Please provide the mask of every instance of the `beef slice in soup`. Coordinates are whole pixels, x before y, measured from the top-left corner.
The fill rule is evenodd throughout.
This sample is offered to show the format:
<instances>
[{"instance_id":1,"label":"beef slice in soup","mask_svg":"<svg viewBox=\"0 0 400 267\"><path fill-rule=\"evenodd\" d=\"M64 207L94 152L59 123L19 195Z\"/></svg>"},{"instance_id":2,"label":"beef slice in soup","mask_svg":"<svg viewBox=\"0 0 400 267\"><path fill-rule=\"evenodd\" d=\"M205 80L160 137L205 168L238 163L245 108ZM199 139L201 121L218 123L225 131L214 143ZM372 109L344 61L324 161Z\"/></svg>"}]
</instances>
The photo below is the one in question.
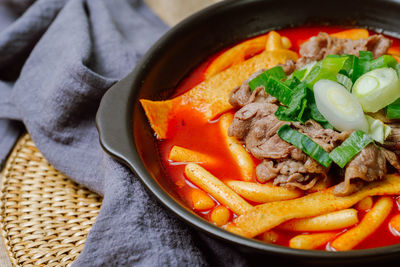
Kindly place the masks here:
<instances>
[{"instance_id":1,"label":"beef slice in soup","mask_svg":"<svg viewBox=\"0 0 400 267\"><path fill-rule=\"evenodd\" d=\"M356 191L366 182L371 182L377 180L383 179L387 172L387 163L390 163L394 168L400 169L400 166L398 162L397 157L393 152L381 147L379 147L374 144L370 144L363 149L355 158L346 165L345 172L344 181L335 186L334 191L335 195L348 195Z\"/></svg>"},{"instance_id":2,"label":"beef slice in soup","mask_svg":"<svg viewBox=\"0 0 400 267\"><path fill-rule=\"evenodd\" d=\"M299 52L301 57L296 63L296 67L300 68L311 62L321 60L328 55L335 54L349 54L358 56L360 51L372 51L374 58L384 55L390 47L392 43L392 41L382 35L372 35L366 39L362 39L356 40L336 38L325 33L321 33L314 37L310 38L310 40L302 44Z\"/></svg>"},{"instance_id":3,"label":"beef slice in soup","mask_svg":"<svg viewBox=\"0 0 400 267\"><path fill-rule=\"evenodd\" d=\"M391 126L391 132L385 141L384 146L389 149L393 151L397 154L400 154L400 123L389 123L391 124L387 124L390 128Z\"/></svg>"}]
</instances>

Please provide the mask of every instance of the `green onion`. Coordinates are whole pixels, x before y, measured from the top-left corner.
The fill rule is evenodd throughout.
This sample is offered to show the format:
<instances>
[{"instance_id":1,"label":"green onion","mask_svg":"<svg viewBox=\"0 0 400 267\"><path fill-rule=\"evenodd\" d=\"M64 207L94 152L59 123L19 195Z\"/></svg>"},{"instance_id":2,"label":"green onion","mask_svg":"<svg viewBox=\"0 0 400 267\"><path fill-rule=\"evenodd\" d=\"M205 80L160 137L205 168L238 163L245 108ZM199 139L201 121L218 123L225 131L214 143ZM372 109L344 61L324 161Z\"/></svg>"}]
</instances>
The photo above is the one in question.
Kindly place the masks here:
<instances>
[{"instance_id":1,"label":"green onion","mask_svg":"<svg viewBox=\"0 0 400 267\"><path fill-rule=\"evenodd\" d=\"M353 55L342 55L344 58L344 56L348 58L347 59L343 65L341 70L339 70L339 73L347 76L350 78L352 78L353 71L354 65L355 62L357 57Z\"/></svg>"},{"instance_id":2,"label":"green onion","mask_svg":"<svg viewBox=\"0 0 400 267\"><path fill-rule=\"evenodd\" d=\"M319 111L335 128L341 131L351 130L360 129L358 130L368 131L368 124L366 120L361 106L356 97L348 91L347 91L345 87L338 83L330 80L319 80L314 86L314 92L316 104Z\"/></svg>"},{"instance_id":3,"label":"green onion","mask_svg":"<svg viewBox=\"0 0 400 267\"><path fill-rule=\"evenodd\" d=\"M353 93L357 98L365 112L370 112L374 113L392 103L400 97L400 81L395 70L391 68L381 68L370 71L361 76L356 82L353 87Z\"/></svg>"},{"instance_id":4,"label":"green onion","mask_svg":"<svg viewBox=\"0 0 400 267\"><path fill-rule=\"evenodd\" d=\"M295 77L301 81L303 81L306 76L308 76L308 75L313 68L316 64L318 62L314 61L312 62L305 65L305 66L298 70L295 70L292 75L294 77Z\"/></svg>"},{"instance_id":5,"label":"green onion","mask_svg":"<svg viewBox=\"0 0 400 267\"><path fill-rule=\"evenodd\" d=\"M359 52L359 56L358 58L356 57L355 56L353 64L352 81L354 82L361 76L367 72L370 71L370 61L372 61L373 57L372 53L369 51L361 51Z\"/></svg>"},{"instance_id":6,"label":"green onion","mask_svg":"<svg viewBox=\"0 0 400 267\"><path fill-rule=\"evenodd\" d=\"M383 122L368 115L365 116L369 125L369 129L368 133L371 138L380 143L383 144L385 139L388 137L391 131L391 127L388 127L390 126L384 124Z\"/></svg>"},{"instance_id":7,"label":"green onion","mask_svg":"<svg viewBox=\"0 0 400 267\"><path fill-rule=\"evenodd\" d=\"M370 51L359 51L359 58L364 60L371 61L373 58L373 53Z\"/></svg>"},{"instance_id":8,"label":"green onion","mask_svg":"<svg viewBox=\"0 0 400 267\"><path fill-rule=\"evenodd\" d=\"M397 99L397 100L390 104L386 107L386 117L390 119L399 119L400 117L400 98Z\"/></svg>"},{"instance_id":9,"label":"green onion","mask_svg":"<svg viewBox=\"0 0 400 267\"><path fill-rule=\"evenodd\" d=\"M287 77L282 67L281 66L277 66L272 68L265 71L249 82L250 89L253 91L254 90L258 87L260 86L264 86L265 88L269 78L273 77L280 81L281 80L286 79Z\"/></svg>"},{"instance_id":10,"label":"green onion","mask_svg":"<svg viewBox=\"0 0 400 267\"><path fill-rule=\"evenodd\" d=\"M294 88L300 84L301 83L299 79L293 76L293 77L290 78L285 81L284 80L284 84L290 88Z\"/></svg>"},{"instance_id":11,"label":"green onion","mask_svg":"<svg viewBox=\"0 0 400 267\"><path fill-rule=\"evenodd\" d=\"M316 104L315 99L314 93L312 94L310 94L310 96L308 100L308 105L310 112L310 117L314 120L320 123L328 123L327 119L322 115L318 109Z\"/></svg>"},{"instance_id":12,"label":"green onion","mask_svg":"<svg viewBox=\"0 0 400 267\"><path fill-rule=\"evenodd\" d=\"M303 116L305 113L307 106L307 100L305 97L302 101L302 103L300 111L299 111L296 120L302 122L304 122L308 119L303 118Z\"/></svg>"},{"instance_id":13,"label":"green onion","mask_svg":"<svg viewBox=\"0 0 400 267\"><path fill-rule=\"evenodd\" d=\"M304 79L304 82L308 84L312 90L314 84L321 79L325 79L335 81L337 80L336 76L338 72L342 69L346 62L347 62L348 58L347 56L329 55L324 59L320 62L316 63L309 73Z\"/></svg>"},{"instance_id":14,"label":"green onion","mask_svg":"<svg viewBox=\"0 0 400 267\"><path fill-rule=\"evenodd\" d=\"M329 154L320 146L316 143L309 137L293 129L288 125L283 125L277 132L281 139L295 146L314 159L324 167L328 167L332 164L332 159L330 159Z\"/></svg>"},{"instance_id":15,"label":"green onion","mask_svg":"<svg viewBox=\"0 0 400 267\"><path fill-rule=\"evenodd\" d=\"M322 61L322 68L326 69L328 71L332 72L337 73L342 69L348 58L348 56L330 55L329 55L323 60Z\"/></svg>"},{"instance_id":16,"label":"green onion","mask_svg":"<svg viewBox=\"0 0 400 267\"><path fill-rule=\"evenodd\" d=\"M400 64L396 62L397 63L393 66L391 66L396 72L400 80Z\"/></svg>"},{"instance_id":17,"label":"green onion","mask_svg":"<svg viewBox=\"0 0 400 267\"><path fill-rule=\"evenodd\" d=\"M370 65L370 70L372 70L380 68L389 67L393 68L398 64L396 60L391 56L387 55L383 55L383 56L371 61L369 65Z\"/></svg>"},{"instance_id":18,"label":"green onion","mask_svg":"<svg viewBox=\"0 0 400 267\"><path fill-rule=\"evenodd\" d=\"M358 130L352 133L341 145L337 147L329 153L329 157L339 166L342 168L360 152L361 152L364 147L373 142L369 135L362 131Z\"/></svg>"},{"instance_id":19,"label":"green onion","mask_svg":"<svg viewBox=\"0 0 400 267\"><path fill-rule=\"evenodd\" d=\"M341 84L350 92L351 92L352 86L353 84L350 78L345 75L339 73L336 75L337 81L337 82Z\"/></svg>"},{"instance_id":20,"label":"green onion","mask_svg":"<svg viewBox=\"0 0 400 267\"><path fill-rule=\"evenodd\" d=\"M292 77L294 77L300 80L301 80L306 76L307 70L308 69L302 69L298 70L295 70L292 75Z\"/></svg>"},{"instance_id":21,"label":"green onion","mask_svg":"<svg viewBox=\"0 0 400 267\"><path fill-rule=\"evenodd\" d=\"M269 94L273 96L282 104L287 106L290 104L293 92L292 92L291 88L287 86L287 85L276 78L271 76L270 76L267 81L265 85L265 91Z\"/></svg>"},{"instance_id":22,"label":"green onion","mask_svg":"<svg viewBox=\"0 0 400 267\"><path fill-rule=\"evenodd\" d=\"M323 67L318 64L317 63L310 72L308 76L306 78L305 76L304 82L308 85L310 89L313 89L314 84L318 81L322 79L326 79L334 81L336 81L336 73L335 73L323 68Z\"/></svg>"},{"instance_id":23,"label":"green onion","mask_svg":"<svg viewBox=\"0 0 400 267\"><path fill-rule=\"evenodd\" d=\"M305 101L307 97L308 90L309 90L305 84L301 83L293 89L290 101L287 105L287 107L281 106L278 109L275 113L275 115L278 119L286 121L297 121L304 122L301 118L303 114L306 107L306 102Z\"/></svg>"}]
</instances>

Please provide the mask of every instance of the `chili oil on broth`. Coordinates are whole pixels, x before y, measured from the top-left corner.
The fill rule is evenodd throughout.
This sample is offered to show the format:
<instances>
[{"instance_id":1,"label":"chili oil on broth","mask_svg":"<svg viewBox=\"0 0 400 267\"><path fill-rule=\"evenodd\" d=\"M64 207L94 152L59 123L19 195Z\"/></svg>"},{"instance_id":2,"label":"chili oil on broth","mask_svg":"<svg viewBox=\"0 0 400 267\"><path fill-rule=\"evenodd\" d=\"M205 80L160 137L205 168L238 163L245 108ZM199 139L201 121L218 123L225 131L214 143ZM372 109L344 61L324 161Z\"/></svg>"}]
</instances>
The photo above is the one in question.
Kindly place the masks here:
<instances>
[{"instance_id":1,"label":"chili oil on broth","mask_svg":"<svg viewBox=\"0 0 400 267\"><path fill-rule=\"evenodd\" d=\"M173 146L179 146L206 154L216 159L216 164L203 163L199 164L222 181L231 180L241 180L241 173L224 140L218 123L219 117L211 121L207 121L202 114L194 109L185 107L179 109L175 112L173 118L169 121L167 139L157 141L162 162L164 166L168 176L176 186L176 190L182 199L189 207L193 209L193 205L190 197L192 190L198 188L186 178L184 173L185 163L173 162L169 160L169 154ZM386 246L400 243L400 237L393 234L389 227L389 220L394 216L400 214L399 196L392 196L395 203L391 213L377 230L353 249L365 249ZM291 50L298 52L300 45L320 32L333 33L345 30L343 27L303 27L297 28L284 29L276 32L289 38L292 44ZM189 74L177 87L172 97L178 96L186 92L205 79L204 72L213 60L219 55L229 48L219 52L207 59ZM307 232L295 232L272 229L280 235L275 244L285 246L289 246L289 240L294 237L300 234L310 234ZM212 209L204 211L194 211L199 215L208 221ZM389 37L393 42L392 48L400 48L400 40L395 38ZM365 216L366 212L358 211L359 222ZM357 225L337 231L337 236ZM327 250L329 243L318 248L318 250ZM252 156L255 166L261 162ZM221 205L216 199L209 195L217 205ZM232 212L231 220L238 216ZM248 201L252 205L259 204ZM234 114L235 110L231 110L230 113ZM253 182L257 182L254 176ZM256 239L262 239L259 235Z\"/></svg>"}]
</instances>

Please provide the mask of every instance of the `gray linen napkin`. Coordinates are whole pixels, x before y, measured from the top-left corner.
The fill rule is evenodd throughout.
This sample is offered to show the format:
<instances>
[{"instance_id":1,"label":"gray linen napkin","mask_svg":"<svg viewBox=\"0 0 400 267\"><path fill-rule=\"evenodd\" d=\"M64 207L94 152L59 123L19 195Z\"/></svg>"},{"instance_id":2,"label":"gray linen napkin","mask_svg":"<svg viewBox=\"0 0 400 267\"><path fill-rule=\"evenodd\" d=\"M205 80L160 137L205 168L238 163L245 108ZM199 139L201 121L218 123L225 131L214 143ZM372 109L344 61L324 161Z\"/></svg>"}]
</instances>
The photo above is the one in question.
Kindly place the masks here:
<instances>
[{"instance_id":1,"label":"gray linen napkin","mask_svg":"<svg viewBox=\"0 0 400 267\"><path fill-rule=\"evenodd\" d=\"M153 15L140 0L38 0L20 17L0 33L0 118L9 120L0 120L0 162L4 158L19 134L20 128L17 120L22 121L38 148L55 167L77 182L105 196L97 219L88 237L83 251L73 266L168 266L243 265L247 263L240 254L188 227L166 211L144 189L142 185L130 171L103 152L99 144L94 118L101 98L107 89L130 72L143 54L150 46L167 28L158 18Z\"/></svg>"}]
</instances>

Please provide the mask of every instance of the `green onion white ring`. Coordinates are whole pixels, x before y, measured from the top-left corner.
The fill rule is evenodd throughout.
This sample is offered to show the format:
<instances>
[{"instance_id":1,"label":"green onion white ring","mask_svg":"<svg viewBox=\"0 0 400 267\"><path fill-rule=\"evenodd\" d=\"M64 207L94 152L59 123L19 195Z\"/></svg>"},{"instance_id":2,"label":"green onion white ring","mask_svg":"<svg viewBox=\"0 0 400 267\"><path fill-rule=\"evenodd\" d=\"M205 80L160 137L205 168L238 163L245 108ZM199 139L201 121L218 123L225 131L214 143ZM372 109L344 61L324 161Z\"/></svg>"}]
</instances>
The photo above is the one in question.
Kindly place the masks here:
<instances>
[{"instance_id":1,"label":"green onion white ring","mask_svg":"<svg viewBox=\"0 0 400 267\"><path fill-rule=\"evenodd\" d=\"M395 70L391 68L379 68L366 73L359 78L358 78L353 87L352 93L356 96L365 112L370 112L374 113L390 104L400 97L400 83L399 79Z\"/></svg>"},{"instance_id":2,"label":"green onion white ring","mask_svg":"<svg viewBox=\"0 0 400 267\"><path fill-rule=\"evenodd\" d=\"M315 83L314 88L315 102L316 100L317 107L320 112L328 121L333 127L340 131L353 130L361 130L368 133L369 127L360 104L357 100L355 96L348 92L344 86L334 81L322 79Z\"/></svg>"}]
</instances>

